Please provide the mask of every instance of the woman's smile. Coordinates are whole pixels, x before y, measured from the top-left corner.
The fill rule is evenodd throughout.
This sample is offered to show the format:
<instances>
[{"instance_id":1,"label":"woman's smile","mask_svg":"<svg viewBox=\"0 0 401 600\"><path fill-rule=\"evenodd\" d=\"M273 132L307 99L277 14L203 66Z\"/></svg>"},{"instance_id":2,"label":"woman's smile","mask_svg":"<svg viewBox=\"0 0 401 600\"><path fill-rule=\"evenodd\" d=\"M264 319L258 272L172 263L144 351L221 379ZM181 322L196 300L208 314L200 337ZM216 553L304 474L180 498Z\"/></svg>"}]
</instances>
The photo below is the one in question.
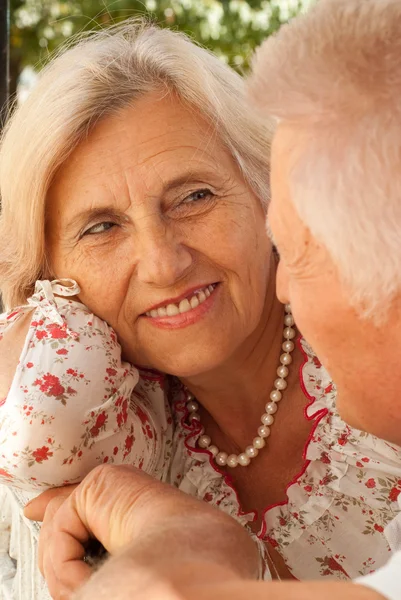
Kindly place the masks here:
<instances>
[{"instance_id":1,"label":"woman's smile","mask_svg":"<svg viewBox=\"0 0 401 600\"><path fill-rule=\"evenodd\" d=\"M196 323L206 315L212 308L215 304L220 288L220 283L213 283L202 286L198 286L178 297L174 299L166 300L164 304L159 304L153 307L141 316L146 318L147 322L159 328L172 329L176 329L189 326Z\"/></svg>"}]
</instances>

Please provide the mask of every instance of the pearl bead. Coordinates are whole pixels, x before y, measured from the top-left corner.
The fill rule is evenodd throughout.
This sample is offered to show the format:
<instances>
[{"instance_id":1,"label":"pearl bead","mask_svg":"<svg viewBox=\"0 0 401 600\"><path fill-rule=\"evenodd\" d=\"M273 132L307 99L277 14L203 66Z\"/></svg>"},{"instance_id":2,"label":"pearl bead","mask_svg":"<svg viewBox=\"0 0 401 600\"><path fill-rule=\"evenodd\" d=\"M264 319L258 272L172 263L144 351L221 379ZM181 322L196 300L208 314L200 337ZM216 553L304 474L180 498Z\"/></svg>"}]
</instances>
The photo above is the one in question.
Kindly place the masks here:
<instances>
[{"instance_id":1,"label":"pearl bead","mask_svg":"<svg viewBox=\"0 0 401 600\"><path fill-rule=\"evenodd\" d=\"M286 354L293 351L295 346L293 341L287 340L282 344L282 348Z\"/></svg>"},{"instance_id":2,"label":"pearl bead","mask_svg":"<svg viewBox=\"0 0 401 600\"><path fill-rule=\"evenodd\" d=\"M225 466L227 462L228 454L225 452L219 452L216 457L215 459L216 463L220 466Z\"/></svg>"},{"instance_id":3,"label":"pearl bead","mask_svg":"<svg viewBox=\"0 0 401 600\"><path fill-rule=\"evenodd\" d=\"M277 375L281 378L285 378L288 376L289 372L288 368L286 366L282 365L283 366L278 367L277 371Z\"/></svg>"},{"instance_id":4,"label":"pearl bead","mask_svg":"<svg viewBox=\"0 0 401 600\"><path fill-rule=\"evenodd\" d=\"M270 394L270 399L274 402L279 402L282 398L282 393L278 390L273 390Z\"/></svg>"},{"instance_id":5,"label":"pearl bead","mask_svg":"<svg viewBox=\"0 0 401 600\"><path fill-rule=\"evenodd\" d=\"M293 326L295 322L293 317L291 314L287 314L284 319L284 323L287 327L291 327Z\"/></svg>"},{"instance_id":6,"label":"pearl bead","mask_svg":"<svg viewBox=\"0 0 401 600\"><path fill-rule=\"evenodd\" d=\"M202 448L208 448L208 447L211 443L211 438L207 435L201 435L198 441L198 445Z\"/></svg>"},{"instance_id":7,"label":"pearl bead","mask_svg":"<svg viewBox=\"0 0 401 600\"><path fill-rule=\"evenodd\" d=\"M265 414L262 415L261 420L263 424L268 426L272 425L274 421L274 417L270 414L265 413Z\"/></svg>"},{"instance_id":8,"label":"pearl bead","mask_svg":"<svg viewBox=\"0 0 401 600\"><path fill-rule=\"evenodd\" d=\"M250 458L248 457L246 453L240 453L242 454L238 455L238 464L242 466L248 466L250 462Z\"/></svg>"},{"instance_id":9,"label":"pearl bead","mask_svg":"<svg viewBox=\"0 0 401 600\"><path fill-rule=\"evenodd\" d=\"M265 445L265 439L261 437L255 437L253 441L253 445L256 449L260 449L264 447Z\"/></svg>"},{"instance_id":10,"label":"pearl bead","mask_svg":"<svg viewBox=\"0 0 401 600\"><path fill-rule=\"evenodd\" d=\"M290 339L293 339L295 337L296 333L294 329L290 327L286 327L284 330L283 334L284 338L292 340Z\"/></svg>"},{"instance_id":11,"label":"pearl bead","mask_svg":"<svg viewBox=\"0 0 401 600\"><path fill-rule=\"evenodd\" d=\"M267 426L260 426L257 431L258 431L258 433L259 437L264 438L265 438L269 437L270 433L270 428Z\"/></svg>"},{"instance_id":12,"label":"pearl bead","mask_svg":"<svg viewBox=\"0 0 401 600\"><path fill-rule=\"evenodd\" d=\"M238 464L238 459L237 455L233 454L232 454L228 456L226 465L231 468L235 468Z\"/></svg>"},{"instance_id":13,"label":"pearl bead","mask_svg":"<svg viewBox=\"0 0 401 600\"><path fill-rule=\"evenodd\" d=\"M190 413L195 412L198 410L199 406L197 402L195 401L191 401L187 403L187 408Z\"/></svg>"},{"instance_id":14,"label":"pearl bead","mask_svg":"<svg viewBox=\"0 0 401 600\"><path fill-rule=\"evenodd\" d=\"M265 409L267 414L274 414L276 413L278 408L276 403L274 402L270 402L265 405Z\"/></svg>"},{"instance_id":15,"label":"pearl bead","mask_svg":"<svg viewBox=\"0 0 401 600\"><path fill-rule=\"evenodd\" d=\"M278 409L277 403L282 399L282 390L287 389L287 383L286 379L290 373L288 367L292 362L291 352L296 348L293 339L296 335L295 322L291 312L291 308L288 303L285 307L284 326L282 347L283 353L280 357L280 364L277 369L277 378L274 383L274 388L270 393L270 400L265 406L266 411L261 418L262 425L259 426L257 431L258 436L253 439L252 445L246 447L245 451L238 455L234 454L229 454L219 450L217 446L212 444L210 436L206 435L200 421L200 416L197 412L199 405L194 396L189 392L187 392L187 401L186 406L189 413L188 418L190 422L195 421L194 429L198 435L198 446L208 451L214 458L216 464L222 467L225 466L234 468L240 465L245 467L249 465L252 459L258 456L259 450L263 448L266 444L265 439L269 437L271 432L270 427L274 422L274 415Z\"/></svg>"},{"instance_id":16,"label":"pearl bead","mask_svg":"<svg viewBox=\"0 0 401 600\"><path fill-rule=\"evenodd\" d=\"M292 362L292 358L290 354L289 353L285 353L280 356L280 362L284 365L288 365Z\"/></svg>"},{"instance_id":17,"label":"pearl bead","mask_svg":"<svg viewBox=\"0 0 401 600\"><path fill-rule=\"evenodd\" d=\"M274 384L275 386L278 390L282 390L286 389L287 385L287 382L283 379L280 378L276 379Z\"/></svg>"},{"instance_id":18,"label":"pearl bead","mask_svg":"<svg viewBox=\"0 0 401 600\"><path fill-rule=\"evenodd\" d=\"M245 451L246 455L250 458L255 458L258 454L259 453L258 449L253 446L248 446Z\"/></svg>"},{"instance_id":19,"label":"pearl bead","mask_svg":"<svg viewBox=\"0 0 401 600\"><path fill-rule=\"evenodd\" d=\"M219 449L214 445L210 445L207 449L214 457L219 453Z\"/></svg>"}]
</instances>

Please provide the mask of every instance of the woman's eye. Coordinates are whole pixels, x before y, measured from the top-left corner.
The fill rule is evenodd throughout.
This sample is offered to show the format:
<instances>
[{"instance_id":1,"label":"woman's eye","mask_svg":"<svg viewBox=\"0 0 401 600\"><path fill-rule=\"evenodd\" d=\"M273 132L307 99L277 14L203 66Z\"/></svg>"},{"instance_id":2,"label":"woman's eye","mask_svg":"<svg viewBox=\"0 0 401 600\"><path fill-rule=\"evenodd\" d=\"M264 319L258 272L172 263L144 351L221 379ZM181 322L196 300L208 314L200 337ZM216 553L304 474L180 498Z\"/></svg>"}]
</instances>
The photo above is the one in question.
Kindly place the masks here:
<instances>
[{"instance_id":1,"label":"woman's eye","mask_svg":"<svg viewBox=\"0 0 401 600\"><path fill-rule=\"evenodd\" d=\"M111 229L115 226L115 223L111 222L103 222L92 226L85 231L84 230L83 236L88 235L100 234L110 230Z\"/></svg>"},{"instance_id":2,"label":"woman's eye","mask_svg":"<svg viewBox=\"0 0 401 600\"><path fill-rule=\"evenodd\" d=\"M184 204L188 204L194 202L200 201L208 199L214 195L209 189L201 189L192 193L186 197L183 201Z\"/></svg>"}]
</instances>

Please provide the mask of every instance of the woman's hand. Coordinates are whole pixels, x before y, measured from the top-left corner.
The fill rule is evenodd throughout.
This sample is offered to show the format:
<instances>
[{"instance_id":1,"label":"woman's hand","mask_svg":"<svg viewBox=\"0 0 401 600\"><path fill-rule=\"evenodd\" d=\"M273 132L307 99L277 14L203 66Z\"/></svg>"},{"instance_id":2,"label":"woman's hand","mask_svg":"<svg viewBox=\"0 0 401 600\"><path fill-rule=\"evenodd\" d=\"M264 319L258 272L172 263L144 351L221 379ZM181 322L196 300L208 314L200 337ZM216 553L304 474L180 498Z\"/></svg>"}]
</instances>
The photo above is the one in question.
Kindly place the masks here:
<instances>
[{"instance_id":1,"label":"woman's hand","mask_svg":"<svg viewBox=\"0 0 401 600\"><path fill-rule=\"evenodd\" d=\"M55 600L65 600L91 576L91 569L83 560L87 543L92 538L98 539L110 554L117 554L127 546L133 571L136 567L139 573L145 569L153 574L153 580L163 582L180 580L185 572L184 564L189 565L192 580L196 579L196 573L203 573L204 569L196 569L194 575L191 565L200 563L211 572L216 565L231 576L240 577L256 577L258 570L258 556L255 546L244 529L224 513L180 492L171 486L159 482L133 467L104 465L93 470L78 486L49 491L28 505L25 511L27 518L40 519L44 515L39 545L39 566L47 581L50 592Z\"/></svg>"}]
</instances>

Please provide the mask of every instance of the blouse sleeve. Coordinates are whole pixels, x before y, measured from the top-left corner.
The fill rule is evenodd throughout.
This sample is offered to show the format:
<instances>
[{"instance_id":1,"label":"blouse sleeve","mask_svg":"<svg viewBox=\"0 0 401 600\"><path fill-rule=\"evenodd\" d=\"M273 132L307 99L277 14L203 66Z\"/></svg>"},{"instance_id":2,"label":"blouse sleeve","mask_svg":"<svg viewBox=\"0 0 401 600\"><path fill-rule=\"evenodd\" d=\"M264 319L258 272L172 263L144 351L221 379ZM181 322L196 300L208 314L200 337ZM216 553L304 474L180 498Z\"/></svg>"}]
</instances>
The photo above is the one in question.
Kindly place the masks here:
<instances>
[{"instance_id":1,"label":"blouse sleeve","mask_svg":"<svg viewBox=\"0 0 401 600\"><path fill-rule=\"evenodd\" d=\"M141 394L136 393L139 375L135 368L121 360L121 350L114 331L104 322L91 313L85 306L75 300L51 296L48 285L45 295L40 288L30 303L34 310L29 330L9 394L0 408L0 482L30 491L79 482L92 468L101 463L132 464L152 474L159 462L163 437L161 430L165 425L167 417L162 414L164 409L142 400Z\"/></svg>"}]
</instances>

